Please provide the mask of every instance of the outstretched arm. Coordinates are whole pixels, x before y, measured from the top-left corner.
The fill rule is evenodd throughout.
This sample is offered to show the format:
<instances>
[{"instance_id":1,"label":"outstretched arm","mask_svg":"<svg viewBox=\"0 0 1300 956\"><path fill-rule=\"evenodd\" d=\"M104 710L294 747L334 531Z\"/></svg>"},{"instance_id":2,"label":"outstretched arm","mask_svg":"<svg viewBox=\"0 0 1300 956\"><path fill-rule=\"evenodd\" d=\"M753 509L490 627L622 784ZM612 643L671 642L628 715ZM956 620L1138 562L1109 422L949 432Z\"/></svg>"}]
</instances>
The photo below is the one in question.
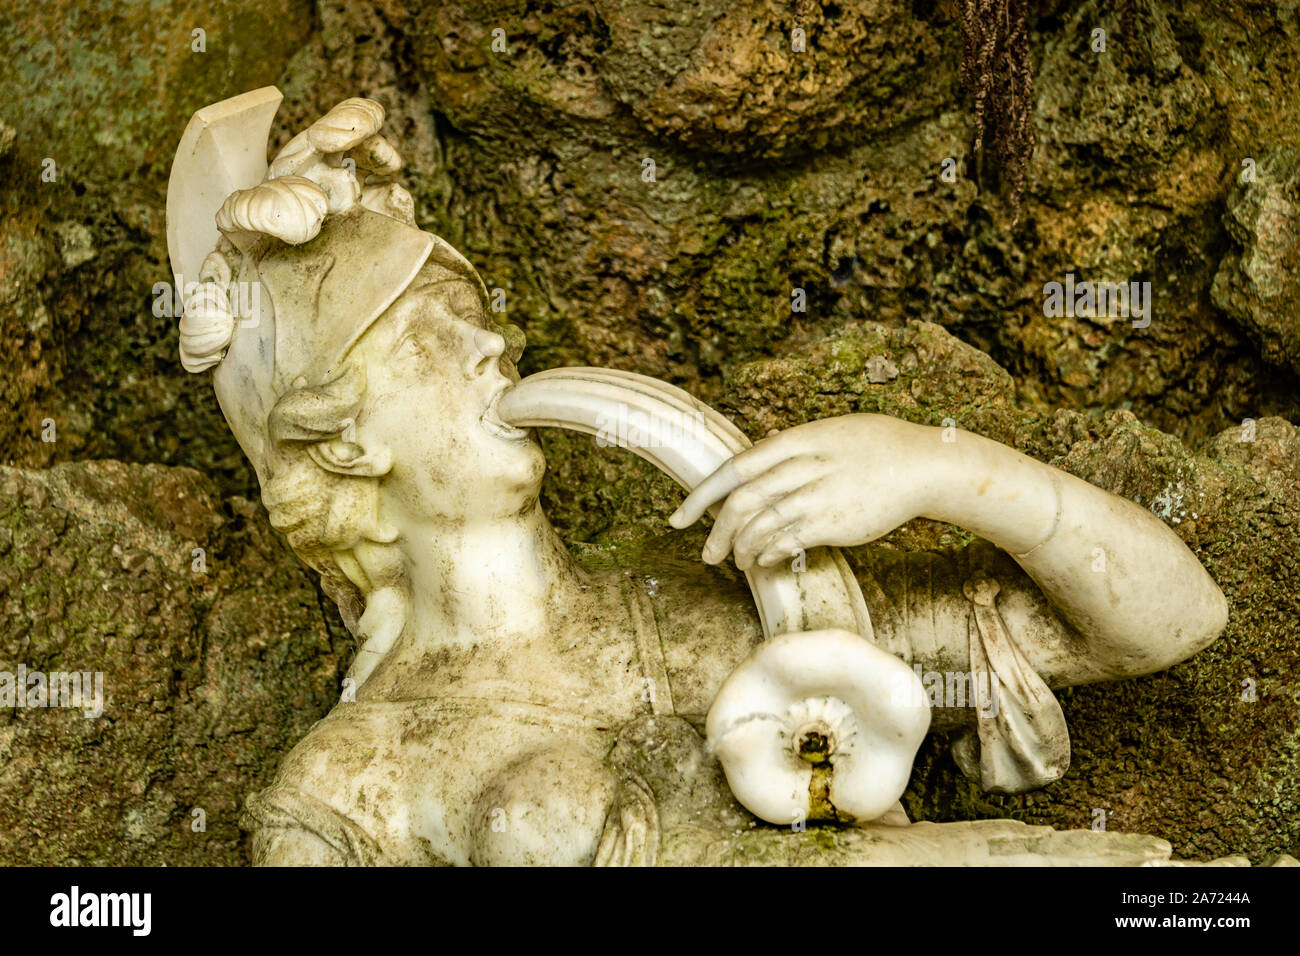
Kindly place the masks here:
<instances>
[{"instance_id":1,"label":"outstretched arm","mask_svg":"<svg viewBox=\"0 0 1300 956\"><path fill-rule=\"evenodd\" d=\"M717 564L733 551L739 568L774 565L798 550L822 545L849 546L873 541L914 517L925 517L965 527L1010 553L1089 649L1084 659L1035 661L1040 670L1071 675L1071 683L1152 673L1187 658L1215 639L1226 624L1227 606L1220 590L1184 543L1156 517L1139 506L988 439L967 432L916 425L884 415L857 414L807 423L762 441L731 459L693 491L669 521L678 528L691 524L712 504L726 498L705 547L704 560ZM1068 644L1040 651L1055 658Z\"/></svg>"}]
</instances>

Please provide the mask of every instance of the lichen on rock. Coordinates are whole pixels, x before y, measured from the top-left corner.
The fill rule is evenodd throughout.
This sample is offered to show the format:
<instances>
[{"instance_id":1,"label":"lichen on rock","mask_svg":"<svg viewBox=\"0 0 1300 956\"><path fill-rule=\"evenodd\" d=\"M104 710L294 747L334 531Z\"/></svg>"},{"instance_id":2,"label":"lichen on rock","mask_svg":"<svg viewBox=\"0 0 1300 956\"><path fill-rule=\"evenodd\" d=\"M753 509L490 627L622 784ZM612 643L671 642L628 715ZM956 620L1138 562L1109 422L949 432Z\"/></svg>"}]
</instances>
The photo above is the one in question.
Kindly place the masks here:
<instances>
[{"instance_id":1,"label":"lichen on rock","mask_svg":"<svg viewBox=\"0 0 1300 956\"><path fill-rule=\"evenodd\" d=\"M238 865L246 860L238 813L246 795L269 780L284 753L337 699L349 643L336 616L252 503L238 498L222 502L211 481L188 469L105 461L58 465L43 471L0 466L0 672L101 674L102 714L87 716L88 707L18 706L0 709L0 864L11 865ZM35 682L22 690L26 702L37 703Z\"/></svg>"}]
</instances>

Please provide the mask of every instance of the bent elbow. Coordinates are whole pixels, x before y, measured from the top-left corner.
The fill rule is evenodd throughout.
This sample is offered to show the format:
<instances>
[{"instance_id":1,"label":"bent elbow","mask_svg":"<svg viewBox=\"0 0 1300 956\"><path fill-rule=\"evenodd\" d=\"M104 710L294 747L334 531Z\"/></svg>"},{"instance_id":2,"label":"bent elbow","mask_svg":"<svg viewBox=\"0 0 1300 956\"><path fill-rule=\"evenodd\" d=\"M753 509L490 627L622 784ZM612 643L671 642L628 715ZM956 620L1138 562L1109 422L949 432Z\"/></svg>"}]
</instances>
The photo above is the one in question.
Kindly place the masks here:
<instances>
[{"instance_id":1,"label":"bent elbow","mask_svg":"<svg viewBox=\"0 0 1300 956\"><path fill-rule=\"evenodd\" d=\"M1204 584L1197 601L1190 602L1178 619L1177 628L1179 638L1176 643L1177 655L1163 664L1165 668L1188 659L1203 650L1219 638L1225 629L1229 618L1229 606L1224 593L1208 574L1203 572Z\"/></svg>"},{"instance_id":2,"label":"bent elbow","mask_svg":"<svg viewBox=\"0 0 1300 956\"><path fill-rule=\"evenodd\" d=\"M1164 671L1196 655L1215 641L1225 629L1229 615L1228 603L1222 589L1204 572L1204 585L1174 612L1166 612L1155 617L1157 634L1164 635L1137 648L1130 645L1125 653L1117 654L1112 663L1112 675L1116 678L1131 678Z\"/></svg>"},{"instance_id":3,"label":"bent elbow","mask_svg":"<svg viewBox=\"0 0 1300 956\"><path fill-rule=\"evenodd\" d=\"M1227 599L1222 590L1207 574L1208 591L1207 596L1207 608L1201 619L1194 627L1195 636L1193 642L1192 654L1197 653L1215 641L1225 630L1229 617L1229 607Z\"/></svg>"}]
</instances>

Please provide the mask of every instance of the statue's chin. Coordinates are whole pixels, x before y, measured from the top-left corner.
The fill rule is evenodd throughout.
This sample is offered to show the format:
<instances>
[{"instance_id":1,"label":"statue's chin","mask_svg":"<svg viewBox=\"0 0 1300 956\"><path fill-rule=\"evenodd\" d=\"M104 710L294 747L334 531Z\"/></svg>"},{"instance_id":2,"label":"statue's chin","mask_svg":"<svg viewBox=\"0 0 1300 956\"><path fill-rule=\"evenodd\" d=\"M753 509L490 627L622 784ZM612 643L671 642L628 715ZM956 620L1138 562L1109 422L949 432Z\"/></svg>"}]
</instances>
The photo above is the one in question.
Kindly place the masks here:
<instances>
[{"instance_id":1,"label":"statue's chin","mask_svg":"<svg viewBox=\"0 0 1300 956\"><path fill-rule=\"evenodd\" d=\"M517 514L530 509L539 497L543 478L546 470L546 461L540 445L531 430L521 430L525 432L523 439L506 439L514 447L508 464L503 464L491 477L491 481L507 504L504 510L510 513Z\"/></svg>"}]
</instances>

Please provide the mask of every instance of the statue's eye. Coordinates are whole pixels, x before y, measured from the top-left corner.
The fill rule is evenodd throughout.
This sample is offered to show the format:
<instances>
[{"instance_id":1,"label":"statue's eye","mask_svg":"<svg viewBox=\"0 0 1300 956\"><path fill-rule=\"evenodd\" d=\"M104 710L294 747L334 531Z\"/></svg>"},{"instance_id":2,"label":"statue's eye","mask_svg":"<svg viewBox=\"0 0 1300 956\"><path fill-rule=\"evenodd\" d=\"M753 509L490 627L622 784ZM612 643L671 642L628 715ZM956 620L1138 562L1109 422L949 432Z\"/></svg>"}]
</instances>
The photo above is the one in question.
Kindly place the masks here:
<instances>
[{"instance_id":1,"label":"statue's eye","mask_svg":"<svg viewBox=\"0 0 1300 956\"><path fill-rule=\"evenodd\" d=\"M412 332L405 335L399 342L396 351L396 357L399 359L406 359L424 355L424 349L417 334Z\"/></svg>"}]
</instances>

